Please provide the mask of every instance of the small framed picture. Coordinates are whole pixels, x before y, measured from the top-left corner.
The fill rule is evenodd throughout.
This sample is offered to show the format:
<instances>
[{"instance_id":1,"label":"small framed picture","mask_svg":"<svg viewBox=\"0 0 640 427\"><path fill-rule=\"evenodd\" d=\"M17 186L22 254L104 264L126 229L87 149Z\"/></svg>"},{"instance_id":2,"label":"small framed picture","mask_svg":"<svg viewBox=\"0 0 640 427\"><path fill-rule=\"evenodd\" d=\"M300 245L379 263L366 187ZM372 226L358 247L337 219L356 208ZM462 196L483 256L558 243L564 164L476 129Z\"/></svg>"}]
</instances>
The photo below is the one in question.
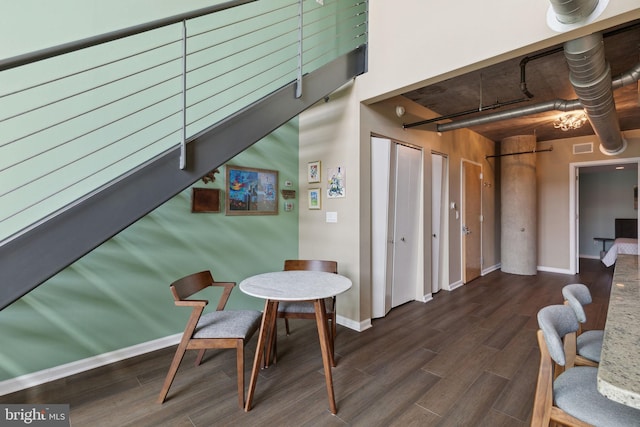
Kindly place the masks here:
<instances>
[{"instance_id":1,"label":"small framed picture","mask_svg":"<svg viewBox=\"0 0 640 427\"><path fill-rule=\"evenodd\" d=\"M313 162L309 162L308 165L308 183L319 183L321 180L321 162L319 161L315 161Z\"/></svg>"},{"instance_id":2,"label":"small framed picture","mask_svg":"<svg viewBox=\"0 0 640 427\"><path fill-rule=\"evenodd\" d=\"M321 209L321 191L318 187L313 189L309 189L309 201L308 199L309 204L309 206L308 204L309 209Z\"/></svg>"}]
</instances>

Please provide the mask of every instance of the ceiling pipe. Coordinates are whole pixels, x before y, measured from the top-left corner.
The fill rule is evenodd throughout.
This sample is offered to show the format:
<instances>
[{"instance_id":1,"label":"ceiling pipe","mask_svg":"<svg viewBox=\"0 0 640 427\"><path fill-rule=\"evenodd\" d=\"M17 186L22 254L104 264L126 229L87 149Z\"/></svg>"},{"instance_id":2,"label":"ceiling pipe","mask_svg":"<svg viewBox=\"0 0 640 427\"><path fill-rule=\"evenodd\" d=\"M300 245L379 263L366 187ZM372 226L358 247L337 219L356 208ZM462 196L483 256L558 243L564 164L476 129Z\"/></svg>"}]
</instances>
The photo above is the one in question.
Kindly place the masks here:
<instances>
[{"instance_id":1,"label":"ceiling pipe","mask_svg":"<svg viewBox=\"0 0 640 427\"><path fill-rule=\"evenodd\" d=\"M578 99L570 100L557 99L532 105L477 117L443 124L438 124L436 128L437 132L443 132L495 122L498 121L516 118L551 111L572 111L584 108Z\"/></svg>"}]
</instances>

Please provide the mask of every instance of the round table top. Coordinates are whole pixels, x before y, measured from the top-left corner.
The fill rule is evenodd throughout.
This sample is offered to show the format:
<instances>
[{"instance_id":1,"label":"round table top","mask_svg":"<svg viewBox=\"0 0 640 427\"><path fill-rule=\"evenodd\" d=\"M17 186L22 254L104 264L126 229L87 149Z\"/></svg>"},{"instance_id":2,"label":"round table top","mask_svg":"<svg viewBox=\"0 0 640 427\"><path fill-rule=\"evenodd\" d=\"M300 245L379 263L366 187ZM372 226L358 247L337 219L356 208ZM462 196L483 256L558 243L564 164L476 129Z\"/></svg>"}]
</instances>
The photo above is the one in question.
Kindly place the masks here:
<instances>
[{"instance_id":1,"label":"round table top","mask_svg":"<svg viewBox=\"0 0 640 427\"><path fill-rule=\"evenodd\" d=\"M260 298L284 301L290 301L313 300L331 297L344 292L351 288L352 284L351 280L346 277L337 274L325 272L294 270L265 273L250 277L242 281L239 285L240 290L249 295Z\"/></svg>"}]
</instances>

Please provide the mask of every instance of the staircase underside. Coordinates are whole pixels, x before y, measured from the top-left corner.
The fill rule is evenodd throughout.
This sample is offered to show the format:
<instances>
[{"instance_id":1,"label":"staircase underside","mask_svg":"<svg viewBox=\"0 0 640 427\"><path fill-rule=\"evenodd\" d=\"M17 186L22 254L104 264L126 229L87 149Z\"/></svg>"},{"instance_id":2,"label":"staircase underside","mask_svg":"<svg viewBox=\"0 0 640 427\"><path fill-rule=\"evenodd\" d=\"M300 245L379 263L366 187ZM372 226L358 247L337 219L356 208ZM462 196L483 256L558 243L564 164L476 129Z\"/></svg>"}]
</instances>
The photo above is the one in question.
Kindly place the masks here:
<instances>
[{"instance_id":1,"label":"staircase underside","mask_svg":"<svg viewBox=\"0 0 640 427\"><path fill-rule=\"evenodd\" d=\"M128 226L193 184L207 173L223 164L353 78L365 72L366 50L364 46L303 77L303 97L295 99L295 82L284 87L253 105L190 139L187 148L187 167L183 170L179 169L180 148L177 146L109 186L34 228L0 246L0 309L4 308Z\"/></svg>"}]
</instances>

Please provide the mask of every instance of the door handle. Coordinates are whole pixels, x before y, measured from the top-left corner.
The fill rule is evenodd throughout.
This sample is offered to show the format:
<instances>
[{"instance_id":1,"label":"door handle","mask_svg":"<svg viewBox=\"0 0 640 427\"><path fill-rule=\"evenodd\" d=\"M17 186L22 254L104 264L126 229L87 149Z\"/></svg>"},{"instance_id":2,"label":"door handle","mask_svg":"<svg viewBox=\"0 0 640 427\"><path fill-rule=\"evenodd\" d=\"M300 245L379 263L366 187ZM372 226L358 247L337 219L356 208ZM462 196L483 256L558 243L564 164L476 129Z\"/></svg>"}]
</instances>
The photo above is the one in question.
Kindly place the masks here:
<instances>
[{"instance_id":1,"label":"door handle","mask_svg":"<svg viewBox=\"0 0 640 427\"><path fill-rule=\"evenodd\" d=\"M466 226L463 226L462 230L464 234L471 234L471 230L465 225Z\"/></svg>"}]
</instances>

